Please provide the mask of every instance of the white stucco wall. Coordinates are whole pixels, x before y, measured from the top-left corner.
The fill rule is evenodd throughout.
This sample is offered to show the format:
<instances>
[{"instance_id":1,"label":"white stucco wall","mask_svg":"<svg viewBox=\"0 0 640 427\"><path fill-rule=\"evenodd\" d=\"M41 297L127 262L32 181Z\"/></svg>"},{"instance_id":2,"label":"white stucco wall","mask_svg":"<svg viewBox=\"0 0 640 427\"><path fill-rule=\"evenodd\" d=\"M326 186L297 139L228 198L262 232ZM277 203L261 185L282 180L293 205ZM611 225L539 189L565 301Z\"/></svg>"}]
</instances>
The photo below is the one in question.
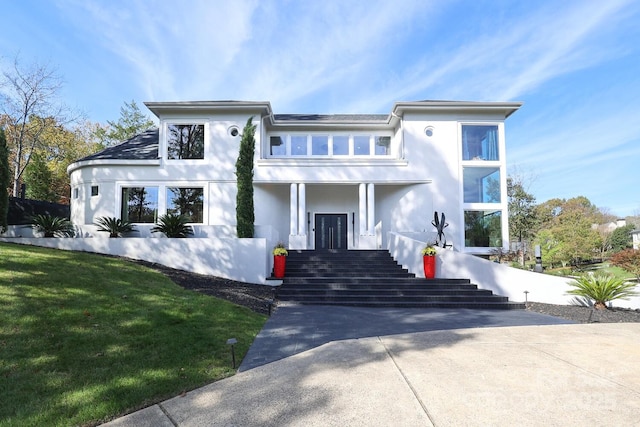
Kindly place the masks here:
<instances>
[{"instance_id":1,"label":"white stucco wall","mask_svg":"<svg viewBox=\"0 0 640 427\"><path fill-rule=\"evenodd\" d=\"M521 302L525 301L525 291L528 291L527 297L528 301L565 305L574 303L574 297L565 294L570 288L568 284L570 280L566 278L522 270L493 262L468 254L438 248L436 267L436 277L445 278L468 278L480 288L490 290L499 295L506 296L512 301ZM424 277L422 256L421 251L427 241L433 237L431 233L393 233L389 234L389 250L392 256L401 264L419 277ZM627 300L617 300L612 303L613 306L640 309L640 296Z\"/></svg>"},{"instance_id":2,"label":"white stucco wall","mask_svg":"<svg viewBox=\"0 0 640 427\"><path fill-rule=\"evenodd\" d=\"M239 239L235 238L218 238L214 237L177 239L157 238L108 238L108 236L98 236L89 238L13 238L1 237L0 241L5 242L67 250L106 254L147 261L178 269L205 275L210 275L250 283L265 284L272 268L271 243L268 238Z\"/></svg>"}]
</instances>

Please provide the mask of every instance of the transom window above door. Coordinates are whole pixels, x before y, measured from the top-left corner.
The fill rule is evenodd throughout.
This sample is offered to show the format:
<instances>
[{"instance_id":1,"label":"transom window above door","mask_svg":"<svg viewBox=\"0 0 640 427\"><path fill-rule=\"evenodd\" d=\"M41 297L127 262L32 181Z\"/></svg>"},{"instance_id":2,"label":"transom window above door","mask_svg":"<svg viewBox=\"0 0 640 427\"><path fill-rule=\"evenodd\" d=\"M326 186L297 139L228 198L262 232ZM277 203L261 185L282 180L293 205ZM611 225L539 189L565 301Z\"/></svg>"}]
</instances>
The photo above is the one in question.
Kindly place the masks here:
<instances>
[{"instance_id":1,"label":"transom window above door","mask_svg":"<svg viewBox=\"0 0 640 427\"><path fill-rule=\"evenodd\" d=\"M280 135L272 135L268 138L269 144L266 158L296 158L305 157L309 158L330 157L334 158L355 157L390 157L392 153L392 139L390 135L370 134L284 134Z\"/></svg>"}]
</instances>

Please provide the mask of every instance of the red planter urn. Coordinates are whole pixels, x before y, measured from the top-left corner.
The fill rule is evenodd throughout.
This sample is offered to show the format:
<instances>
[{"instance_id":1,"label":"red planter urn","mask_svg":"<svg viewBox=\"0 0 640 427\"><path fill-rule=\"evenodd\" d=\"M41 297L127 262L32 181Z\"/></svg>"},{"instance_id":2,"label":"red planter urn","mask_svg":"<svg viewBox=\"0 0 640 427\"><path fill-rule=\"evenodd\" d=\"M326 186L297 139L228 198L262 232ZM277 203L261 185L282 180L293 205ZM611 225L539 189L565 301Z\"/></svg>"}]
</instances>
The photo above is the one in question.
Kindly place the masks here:
<instances>
[{"instance_id":1,"label":"red planter urn","mask_svg":"<svg viewBox=\"0 0 640 427\"><path fill-rule=\"evenodd\" d=\"M436 268L436 256L429 255L425 255L424 257L423 255L423 262L425 278L430 279L431 279L435 278Z\"/></svg>"},{"instance_id":2,"label":"red planter urn","mask_svg":"<svg viewBox=\"0 0 640 427\"><path fill-rule=\"evenodd\" d=\"M278 278L282 278L285 276L286 260L286 256L282 255L274 255L274 277Z\"/></svg>"}]
</instances>

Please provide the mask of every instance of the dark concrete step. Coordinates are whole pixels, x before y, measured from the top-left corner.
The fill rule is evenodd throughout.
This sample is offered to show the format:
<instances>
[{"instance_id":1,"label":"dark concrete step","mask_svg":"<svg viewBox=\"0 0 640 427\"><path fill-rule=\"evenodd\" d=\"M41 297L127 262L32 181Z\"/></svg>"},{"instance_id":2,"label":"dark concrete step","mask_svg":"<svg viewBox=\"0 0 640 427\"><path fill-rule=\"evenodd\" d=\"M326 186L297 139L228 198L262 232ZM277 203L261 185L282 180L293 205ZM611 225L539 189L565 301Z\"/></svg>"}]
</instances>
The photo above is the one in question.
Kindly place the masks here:
<instances>
[{"instance_id":1,"label":"dark concrete step","mask_svg":"<svg viewBox=\"0 0 640 427\"><path fill-rule=\"evenodd\" d=\"M395 302L383 301L324 301L322 302L299 302L299 304L306 305L327 305L340 306L363 307L373 307L412 308L431 308L454 309L485 309L498 310L521 309L525 309L524 303L504 302L445 302L399 301Z\"/></svg>"},{"instance_id":2,"label":"dark concrete step","mask_svg":"<svg viewBox=\"0 0 640 427\"><path fill-rule=\"evenodd\" d=\"M466 288L470 288L477 289L476 285L471 283L469 279L443 279L439 278L433 279L428 279L412 277L394 277L385 276L381 277L284 277L282 288L293 286L329 286L333 285L352 286L393 286L416 287L426 287L447 289Z\"/></svg>"}]
</instances>

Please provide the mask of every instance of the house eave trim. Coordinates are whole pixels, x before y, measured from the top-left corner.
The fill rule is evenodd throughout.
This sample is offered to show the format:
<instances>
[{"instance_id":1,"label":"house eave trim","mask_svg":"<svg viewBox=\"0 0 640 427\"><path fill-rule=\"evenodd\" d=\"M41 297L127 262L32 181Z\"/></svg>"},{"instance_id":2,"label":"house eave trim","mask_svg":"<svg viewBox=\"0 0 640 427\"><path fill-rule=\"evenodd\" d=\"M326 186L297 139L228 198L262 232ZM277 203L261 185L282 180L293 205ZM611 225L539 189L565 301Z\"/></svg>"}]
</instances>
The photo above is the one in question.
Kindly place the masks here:
<instances>
[{"instance_id":1,"label":"house eave trim","mask_svg":"<svg viewBox=\"0 0 640 427\"><path fill-rule=\"evenodd\" d=\"M71 174L73 171L87 167L94 166L161 166L161 158L157 159L102 159L90 160L74 162L67 167L67 175Z\"/></svg>"},{"instance_id":2,"label":"house eave trim","mask_svg":"<svg viewBox=\"0 0 640 427\"><path fill-rule=\"evenodd\" d=\"M392 115L395 114L401 116L406 112L488 112L501 112L507 118L522 106L524 102L484 102L462 101L419 101L415 102L398 102L394 104Z\"/></svg>"}]
</instances>

